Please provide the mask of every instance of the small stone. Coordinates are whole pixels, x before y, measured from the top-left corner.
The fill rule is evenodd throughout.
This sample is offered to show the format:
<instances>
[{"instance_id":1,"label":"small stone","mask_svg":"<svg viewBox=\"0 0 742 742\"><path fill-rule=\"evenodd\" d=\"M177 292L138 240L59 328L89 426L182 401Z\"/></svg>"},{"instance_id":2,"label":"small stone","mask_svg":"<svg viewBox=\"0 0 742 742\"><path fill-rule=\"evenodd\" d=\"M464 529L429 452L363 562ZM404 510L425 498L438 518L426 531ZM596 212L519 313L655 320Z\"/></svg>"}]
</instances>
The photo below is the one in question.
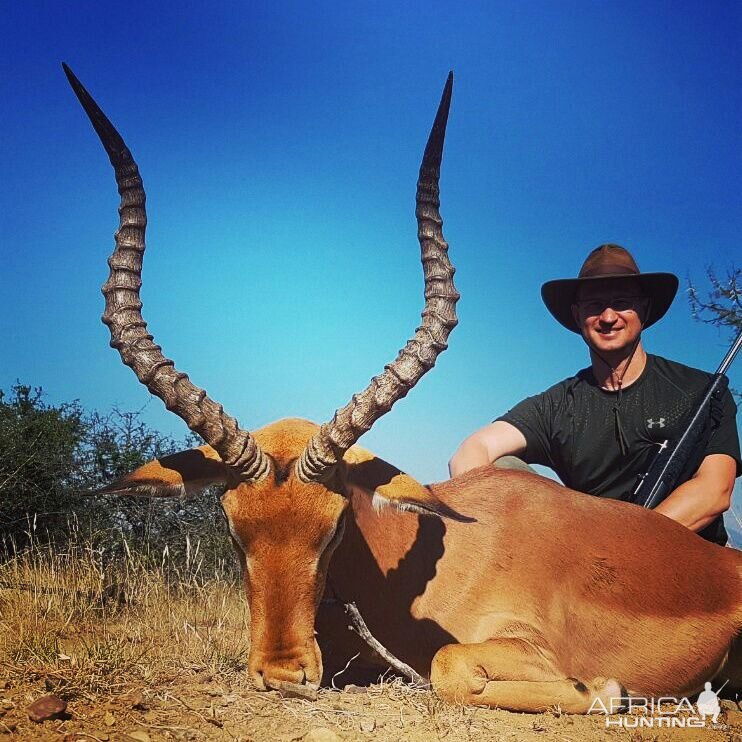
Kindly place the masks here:
<instances>
[{"instance_id":1,"label":"small stone","mask_svg":"<svg viewBox=\"0 0 742 742\"><path fill-rule=\"evenodd\" d=\"M151 739L147 732L143 730L134 730L127 733L128 737L137 742L151 742Z\"/></svg>"},{"instance_id":2,"label":"small stone","mask_svg":"<svg viewBox=\"0 0 742 742\"><path fill-rule=\"evenodd\" d=\"M341 738L333 731L325 727L318 727L310 730L303 738L304 742L341 742Z\"/></svg>"},{"instance_id":3,"label":"small stone","mask_svg":"<svg viewBox=\"0 0 742 742\"><path fill-rule=\"evenodd\" d=\"M729 726L742 726L742 711L735 709L725 709L724 714L726 722Z\"/></svg>"},{"instance_id":4,"label":"small stone","mask_svg":"<svg viewBox=\"0 0 742 742\"><path fill-rule=\"evenodd\" d=\"M0 708L1 708L5 710L11 710L15 708L15 704L11 701L8 699L4 699L0 701Z\"/></svg>"},{"instance_id":5,"label":"small stone","mask_svg":"<svg viewBox=\"0 0 742 742\"><path fill-rule=\"evenodd\" d=\"M115 725L116 721L115 716L110 711L106 711L105 716L104 714L103 722L107 727L111 727Z\"/></svg>"},{"instance_id":6,"label":"small stone","mask_svg":"<svg viewBox=\"0 0 742 742\"><path fill-rule=\"evenodd\" d=\"M136 710L145 711L149 709L149 705L147 703L143 693L140 689L130 694L128 698L128 702L131 707Z\"/></svg>"},{"instance_id":7,"label":"small stone","mask_svg":"<svg viewBox=\"0 0 742 742\"><path fill-rule=\"evenodd\" d=\"M47 720L59 718L65 714L67 706L66 702L62 699L55 695L48 695L40 698L27 707L27 712L30 720L37 723L41 723Z\"/></svg>"},{"instance_id":8,"label":"small stone","mask_svg":"<svg viewBox=\"0 0 742 742\"><path fill-rule=\"evenodd\" d=\"M376 720L372 717L365 717L360 720L360 730L363 732L370 733L374 731L376 727Z\"/></svg>"},{"instance_id":9,"label":"small stone","mask_svg":"<svg viewBox=\"0 0 742 742\"><path fill-rule=\"evenodd\" d=\"M725 709L737 710L737 704L735 701L728 699L722 699L720 702L720 708Z\"/></svg>"},{"instance_id":10,"label":"small stone","mask_svg":"<svg viewBox=\"0 0 742 742\"><path fill-rule=\"evenodd\" d=\"M343 691L347 693L351 693L356 694L365 693L369 692L367 687L360 686L353 684L349 684L343 687Z\"/></svg>"},{"instance_id":11,"label":"small stone","mask_svg":"<svg viewBox=\"0 0 742 742\"><path fill-rule=\"evenodd\" d=\"M285 681L273 681L271 684L272 689L277 691L283 698L299 698L312 701L316 701L318 697L318 690L316 686L307 684L301 684Z\"/></svg>"}]
</instances>

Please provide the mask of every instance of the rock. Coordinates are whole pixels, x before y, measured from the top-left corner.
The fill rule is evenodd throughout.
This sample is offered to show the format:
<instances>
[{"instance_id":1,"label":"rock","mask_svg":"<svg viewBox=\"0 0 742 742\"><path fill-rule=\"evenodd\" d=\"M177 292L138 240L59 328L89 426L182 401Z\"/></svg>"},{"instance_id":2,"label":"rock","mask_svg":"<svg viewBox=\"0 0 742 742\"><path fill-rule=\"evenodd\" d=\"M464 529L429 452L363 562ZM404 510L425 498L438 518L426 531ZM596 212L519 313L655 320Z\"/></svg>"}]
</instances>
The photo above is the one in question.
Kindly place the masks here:
<instances>
[{"instance_id":1,"label":"rock","mask_svg":"<svg viewBox=\"0 0 742 742\"><path fill-rule=\"evenodd\" d=\"M349 684L343 687L343 691L347 693L355 693L353 694L367 693L368 691L367 687L360 686L353 684Z\"/></svg>"},{"instance_id":2,"label":"rock","mask_svg":"<svg viewBox=\"0 0 742 742\"><path fill-rule=\"evenodd\" d=\"M141 711L147 711L149 708L143 693L141 690L137 690L128 695L127 702L131 708Z\"/></svg>"},{"instance_id":3,"label":"rock","mask_svg":"<svg viewBox=\"0 0 742 742\"><path fill-rule=\"evenodd\" d=\"M736 711L738 707L736 702L732 700L728 699L722 699L720 702L720 707L725 710L728 709L734 710Z\"/></svg>"},{"instance_id":4,"label":"rock","mask_svg":"<svg viewBox=\"0 0 742 742\"><path fill-rule=\"evenodd\" d=\"M272 689L277 691L283 698L299 698L312 701L316 701L318 697L318 690L316 686L308 684L301 684L285 681L272 681L271 684Z\"/></svg>"},{"instance_id":5,"label":"rock","mask_svg":"<svg viewBox=\"0 0 742 742\"><path fill-rule=\"evenodd\" d=\"M15 704L11 701L8 699L2 699L4 700L0 700L0 708L4 709L5 710L11 710L15 708Z\"/></svg>"},{"instance_id":6,"label":"rock","mask_svg":"<svg viewBox=\"0 0 742 742\"><path fill-rule=\"evenodd\" d=\"M104 714L103 722L107 727L111 727L115 725L116 721L115 717L111 711L106 711L105 716Z\"/></svg>"},{"instance_id":7,"label":"rock","mask_svg":"<svg viewBox=\"0 0 742 742\"><path fill-rule=\"evenodd\" d=\"M151 738L147 732L143 730L134 730L127 733L127 735L131 740L135 740L135 742L151 742Z\"/></svg>"},{"instance_id":8,"label":"rock","mask_svg":"<svg viewBox=\"0 0 742 742\"><path fill-rule=\"evenodd\" d=\"M41 723L47 720L56 719L61 717L66 714L67 702L55 695L47 695L39 698L26 708L30 720L37 723Z\"/></svg>"},{"instance_id":9,"label":"rock","mask_svg":"<svg viewBox=\"0 0 742 742\"><path fill-rule=\"evenodd\" d=\"M362 732L370 733L374 731L376 727L376 722L375 718L371 717L362 717L359 725Z\"/></svg>"},{"instance_id":10,"label":"rock","mask_svg":"<svg viewBox=\"0 0 742 742\"><path fill-rule=\"evenodd\" d=\"M724 715L726 723L731 726L742 726L742 712L736 709L732 709L724 708Z\"/></svg>"},{"instance_id":11,"label":"rock","mask_svg":"<svg viewBox=\"0 0 742 742\"><path fill-rule=\"evenodd\" d=\"M341 738L336 733L330 729L325 727L318 727L310 730L303 738L304 742L341 742Z\"/></svg>"}]
</instances>

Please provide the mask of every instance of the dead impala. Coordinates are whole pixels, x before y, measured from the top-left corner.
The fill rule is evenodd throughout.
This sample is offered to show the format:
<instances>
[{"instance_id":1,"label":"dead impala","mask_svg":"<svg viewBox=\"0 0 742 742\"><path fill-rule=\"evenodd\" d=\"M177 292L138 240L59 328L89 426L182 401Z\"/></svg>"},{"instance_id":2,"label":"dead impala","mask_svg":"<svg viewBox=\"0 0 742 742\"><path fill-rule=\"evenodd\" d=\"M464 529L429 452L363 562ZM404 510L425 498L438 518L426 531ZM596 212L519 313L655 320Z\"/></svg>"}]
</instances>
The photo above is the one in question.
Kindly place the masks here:
<instances>
[{"instance_id":1,"label":"dead impala","mask_svg":"<svg viewBox=\"0 0 742 742\"><path fill-rule=\"evenodd\" d=\"M596 697L608 701L625 692L644 696L692 694L717 675L742 686L742 660L730 658L730 648L742 628L742 553L711 544L665 516L626 503L589 497L529 473L485 467L448 482L425 486L354 443L434 365L456 323L456 293L439 211L438 179L453 79L449 76L422 161L417 189L417 218L425 280L425 303L421 325L393 363L322 426L300 419L282 419L250 434L166 358L146 330L139 297L146 220L144 191L138 169L124 141L67 66L65 72L112 161L120 195L120 223L104 291L111 342L142 383L208 444L151 462L106 488L107 493L168 496L217 484L225 488L222 503L242 566L251 615L250 675L259 688L281 687L287 683L314 685L335 672L359 651L369 667L380 663L347 627L341 603L354 601L378 641L430 679L443 698L530 712L557 706L568 712L586 713Z\"/></svg>"}]
</instances>

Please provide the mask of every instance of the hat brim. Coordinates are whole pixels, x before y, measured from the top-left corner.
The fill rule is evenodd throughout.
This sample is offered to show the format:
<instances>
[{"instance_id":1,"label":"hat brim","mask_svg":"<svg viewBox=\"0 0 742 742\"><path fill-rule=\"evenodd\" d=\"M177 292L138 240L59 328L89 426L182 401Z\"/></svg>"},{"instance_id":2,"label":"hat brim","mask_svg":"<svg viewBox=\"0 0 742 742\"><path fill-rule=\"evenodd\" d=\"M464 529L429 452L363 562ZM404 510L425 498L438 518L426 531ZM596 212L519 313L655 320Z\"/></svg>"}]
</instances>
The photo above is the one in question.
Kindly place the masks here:
<instances>
[{"instance_id":1,"label":"hat brim","mask_svg":"<svg viewBox=\"0 0 742 742\"><path fill-rule=\"evenodd\" d=\"M579 286L597 280L624 280L628 278L637 281L642 291L652 301L644 325L645 329L663 317L674 300L679 284L677 276L669 273L641 273L632 275L599 275L581 278L559 279L546 282L541 289L541 295L545 305L554 318L563 326L570 331L581 334L574 320L571 307L575 303Z\"/></svg>"}]
</instances>

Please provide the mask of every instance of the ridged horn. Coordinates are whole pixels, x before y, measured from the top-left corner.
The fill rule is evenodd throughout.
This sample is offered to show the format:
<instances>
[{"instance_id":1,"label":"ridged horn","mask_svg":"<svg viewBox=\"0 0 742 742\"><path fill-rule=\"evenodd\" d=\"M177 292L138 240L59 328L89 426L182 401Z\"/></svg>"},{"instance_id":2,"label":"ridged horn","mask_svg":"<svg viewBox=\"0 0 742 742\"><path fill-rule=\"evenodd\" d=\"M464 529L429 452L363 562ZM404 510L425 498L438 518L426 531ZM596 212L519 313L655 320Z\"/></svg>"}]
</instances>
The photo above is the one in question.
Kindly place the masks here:
<instances>
[{"instance_id":1,"label":"ridged horn","mask_svg":"<svg viewBox=\"0 0 742 742\"><path fill-rule=\"evenodd\" d=\"M321 481L327 478L343 455L380 417L390 410L394 403L405 396L434 364L439 353L446 349L448 336L457 323L455 308L459 295L453 283L454 268L448 258L448 246L443 237L441 217L439 211L439 174L453 82L453 72L449 74L424 153L417 184L416 213L425 283L425 305L422 315L422 323L394 361L379 375L373 378L366 389L353 397L346 406L337 410L330 422L324 424L309 442L296 466L296 472L301 481Z\"/></svg>"},{"instance_id":2,"label":"ridged horn","mask_svg":"<svg viewBox=\"0 0 742 742\"><path fill-rule=\"evenodd\" d=\"M176 370L174 363L163 355L160 347L154 343L141 314L142 303L139 296L146 227L145 193L137 165L120 135L67 65L63 64L65 74L101 141L113 166L120 196L120 224L115 236L115 248L109 260L110 276L101 289L105 299L105 309L102 319L111 332L111 346L118 350L124 363L132 369L141 383L164 402L166 408L179 416L212 447L242 481L255 481L263 478L270 470L270 461L250 434L240 428L236 420L225 413L222 406L209 398L205 391L191 383L187 375Z\"/></svg>"}]
</instances>

